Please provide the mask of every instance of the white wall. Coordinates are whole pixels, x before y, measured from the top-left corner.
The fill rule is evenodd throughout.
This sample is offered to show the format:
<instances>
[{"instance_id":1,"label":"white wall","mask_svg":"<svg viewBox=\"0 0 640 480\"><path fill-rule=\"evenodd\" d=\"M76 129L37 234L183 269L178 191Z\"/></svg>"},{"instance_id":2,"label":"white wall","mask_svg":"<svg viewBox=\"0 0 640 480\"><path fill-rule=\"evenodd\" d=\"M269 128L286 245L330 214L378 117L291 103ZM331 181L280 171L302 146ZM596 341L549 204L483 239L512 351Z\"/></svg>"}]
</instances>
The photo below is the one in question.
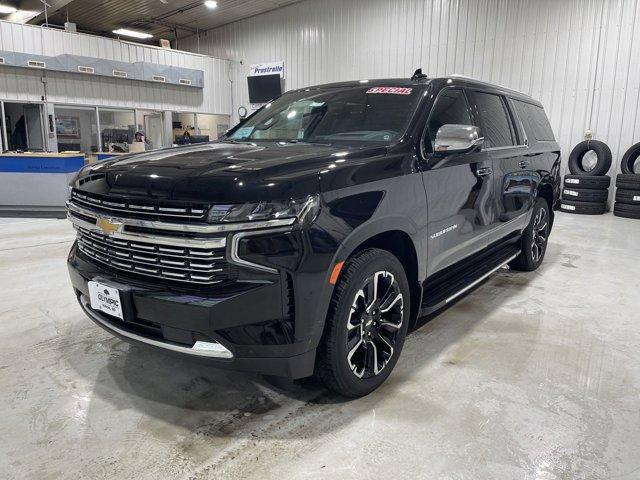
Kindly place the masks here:
<instances>
[{"instance_id":1,"label":"white wall","mask_svg":"<svg viewBox=\"0 0 640 480\"><path fill-rule=\"evenodd\" d=\"M239 105L249 106L246 77L250 64L266 61L285 61L286 90L338 80L384 77L407 77L420 65L430 77L459 73L502 84L529 94L543 102L567 159L571 147L583 139L584 130L593 129L595 139L607 141L613 152L615 165L632 143L640 141L640 0L307 0L302 2L221 27L201 35L199 53L235 60L230 70L233 81L234 115ZM196 36L181 41L181 48L198 51Z\"/></svg>"},{"instance_id":2,"label":"white wall","mask_svg":"<svg viewBox=\"0 0 640 480\"><path fill-rule=\"evenodd\" d=\"M228 76L229 62L211 57L185 52L168 50L101 37L0 21L0 50L46 55L72 54L128 62L144 61L158 64L204 70L204 89L122 79L102 77L89 77L78 74L36 71L20 68L0 66L0 100L41 101L42 96L46 96L46 101L56 103L137 108L156 110L186 110L205 113L230 114L231 102ZM41 79L46 76L46 88Z\"/></svg>"}]
</instances>

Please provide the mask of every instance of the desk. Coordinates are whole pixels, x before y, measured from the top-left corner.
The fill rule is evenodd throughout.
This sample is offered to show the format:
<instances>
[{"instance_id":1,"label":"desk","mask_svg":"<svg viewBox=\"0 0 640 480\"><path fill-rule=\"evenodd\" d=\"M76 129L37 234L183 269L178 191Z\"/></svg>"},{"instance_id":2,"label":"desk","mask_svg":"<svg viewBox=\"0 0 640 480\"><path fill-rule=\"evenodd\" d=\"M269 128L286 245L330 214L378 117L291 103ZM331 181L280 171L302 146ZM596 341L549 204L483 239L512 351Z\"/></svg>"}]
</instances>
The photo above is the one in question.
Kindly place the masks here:
<instances>
[{"instance_id":1,"label":"desk","mask_svg":"<svg viewBox=\"0 0 640 480\"><path fill-rule=\"evenodd\" d=\"M71 153L9 153L0 154L0 211L49 212L64 212L69 183L77 171L85 165L85 154Z\"/></svg>"}]
</instances>

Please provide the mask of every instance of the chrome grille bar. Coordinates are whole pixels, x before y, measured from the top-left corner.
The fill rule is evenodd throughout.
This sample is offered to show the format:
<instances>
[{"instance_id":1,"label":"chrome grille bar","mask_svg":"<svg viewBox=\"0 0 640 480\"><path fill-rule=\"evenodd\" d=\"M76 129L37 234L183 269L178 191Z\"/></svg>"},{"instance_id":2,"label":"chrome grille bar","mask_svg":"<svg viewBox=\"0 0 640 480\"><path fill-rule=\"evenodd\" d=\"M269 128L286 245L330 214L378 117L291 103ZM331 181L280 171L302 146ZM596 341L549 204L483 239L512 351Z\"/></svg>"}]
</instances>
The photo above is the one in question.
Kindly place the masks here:
<instances>
[{"instance_id":1,"label":"chrome grille bar","mask_svg":"<svg viewBox=\"0 0 640 480\"><path fill-rule=\"evenodd\" d=\"M207 249L218 248L224 248L226 244L226 237L212 238L190 238L174 237L159 235L151 235L133 232L127 232L125 226L125 231L112 233L109 237L119 241L131 241L136 242L134 247L144 250L149 250L152 248L146 242L169 247L180 247L202 249L206 250L193 251L193 255L208 256ZM97 217L95 213L89 211L83 210L82 217L92 218L92 222L73 214L78 212L74 208L70 208L67 217L76 227L80 227L95 232L102 233L102 230L96 225ZM131 225L131 219L125 219L126 225Z\"/></svg>"},{"instance_id":2,"label":"chrome grille bar","mask_svg":"<svg viewBox=\"0 0 640 480\"><path fill-rule=\"evenodd\" d=\"M262 221L257 221L246 223L212 224L190 224L172 223L161 221L146 220L134 218L128 218L118 217L113 219L126 225L127 226L139 227L163 231L173 232L196 233L207 234L260 229L286 226L294 224L297 220L294 218L281 219ZM81 215L97 219L100 214L93 210L88 209L71 202L67 202L67 207L69 211L77 213Z\"/></svg>"},{"instance_id":3,"label":"chrome grille bar","mask_svg":"<svg viewBox=\"0 0 640 480\"><path fill-rule=\"evenodd\" d=\"M185 282L210 285L222 282L229 278L229 266L225 260L223 250L210 250L198 249L200 253L206 253L210 259L210 263L202 263L202 256L197 256L192 264L191 248L183 248L184 256L178 256L174 253L161 252L161 246L148 243L116 241L108 236L76 225L77 234L77 245L80 251L92 259L116 269L136 274ZM142 256L139 251L145 252Z\"/></svg>"},{"instance_id":4,"label":"chrome grille bar","mask_svg":"<svg viewBox=\"0 0 640 480\"><path fill-rule=\"evenodd\" d=\"M207 205L199 205L196 207L167 207L163 206L138 204L135 202L115 201L96 195L78 192L74 189L71 193L71 202L85 207L96 208L113 212L127 213L149 215L154 215L158 217L166 217L183 218L187 220L204 220L204 216L208 209Z\"/></svg>"}]
</instances>

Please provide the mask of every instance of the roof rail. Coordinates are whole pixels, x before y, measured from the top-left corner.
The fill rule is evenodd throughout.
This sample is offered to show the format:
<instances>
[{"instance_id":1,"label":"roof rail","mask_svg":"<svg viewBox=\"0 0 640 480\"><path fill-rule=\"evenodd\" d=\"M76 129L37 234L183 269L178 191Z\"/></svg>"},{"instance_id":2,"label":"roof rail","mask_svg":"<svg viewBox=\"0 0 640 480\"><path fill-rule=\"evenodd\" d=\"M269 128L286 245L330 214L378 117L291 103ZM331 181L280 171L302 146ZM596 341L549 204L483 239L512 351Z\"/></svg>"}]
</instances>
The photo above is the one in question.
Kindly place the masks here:
<instances>
[{"instance_id":1,"label":"roof rail","mask_svg":"<svg viewBox=\"0 0 640 480\"><path fill-rule=\"evenodd\" d=\"M488 86L495 87L527 97L533 98L526 94L516 90L502 85L489 82L482 80L469 76L461 74L452 74L447 77L453 78L464 79L474 81L474 82Z\"/></svg>"}]
</instances>

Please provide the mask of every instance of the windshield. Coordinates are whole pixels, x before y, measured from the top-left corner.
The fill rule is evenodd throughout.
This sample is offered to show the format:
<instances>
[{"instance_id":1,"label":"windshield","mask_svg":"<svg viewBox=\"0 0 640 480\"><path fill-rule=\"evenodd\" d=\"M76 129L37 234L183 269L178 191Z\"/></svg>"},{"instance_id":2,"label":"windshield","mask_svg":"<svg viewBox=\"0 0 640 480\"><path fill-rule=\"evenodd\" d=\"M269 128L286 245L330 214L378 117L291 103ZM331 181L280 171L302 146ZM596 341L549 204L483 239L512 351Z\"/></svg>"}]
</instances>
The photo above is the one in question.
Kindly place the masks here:
<instances>
[{"instance_id":1,"label":"windshield","mask_svg":"<svg viewBox=\"0 0 640 480\"><path fill-rule=\"evenodd\" d=\"M417 88L390 87L354 87L314 89L289 93L270 103L230 134L227 138L240 141L270 141L324 143L345 142L359 142L387 144L399 137L406 129L419 100L420 92Z\"/></svg>"}]
</instances>

